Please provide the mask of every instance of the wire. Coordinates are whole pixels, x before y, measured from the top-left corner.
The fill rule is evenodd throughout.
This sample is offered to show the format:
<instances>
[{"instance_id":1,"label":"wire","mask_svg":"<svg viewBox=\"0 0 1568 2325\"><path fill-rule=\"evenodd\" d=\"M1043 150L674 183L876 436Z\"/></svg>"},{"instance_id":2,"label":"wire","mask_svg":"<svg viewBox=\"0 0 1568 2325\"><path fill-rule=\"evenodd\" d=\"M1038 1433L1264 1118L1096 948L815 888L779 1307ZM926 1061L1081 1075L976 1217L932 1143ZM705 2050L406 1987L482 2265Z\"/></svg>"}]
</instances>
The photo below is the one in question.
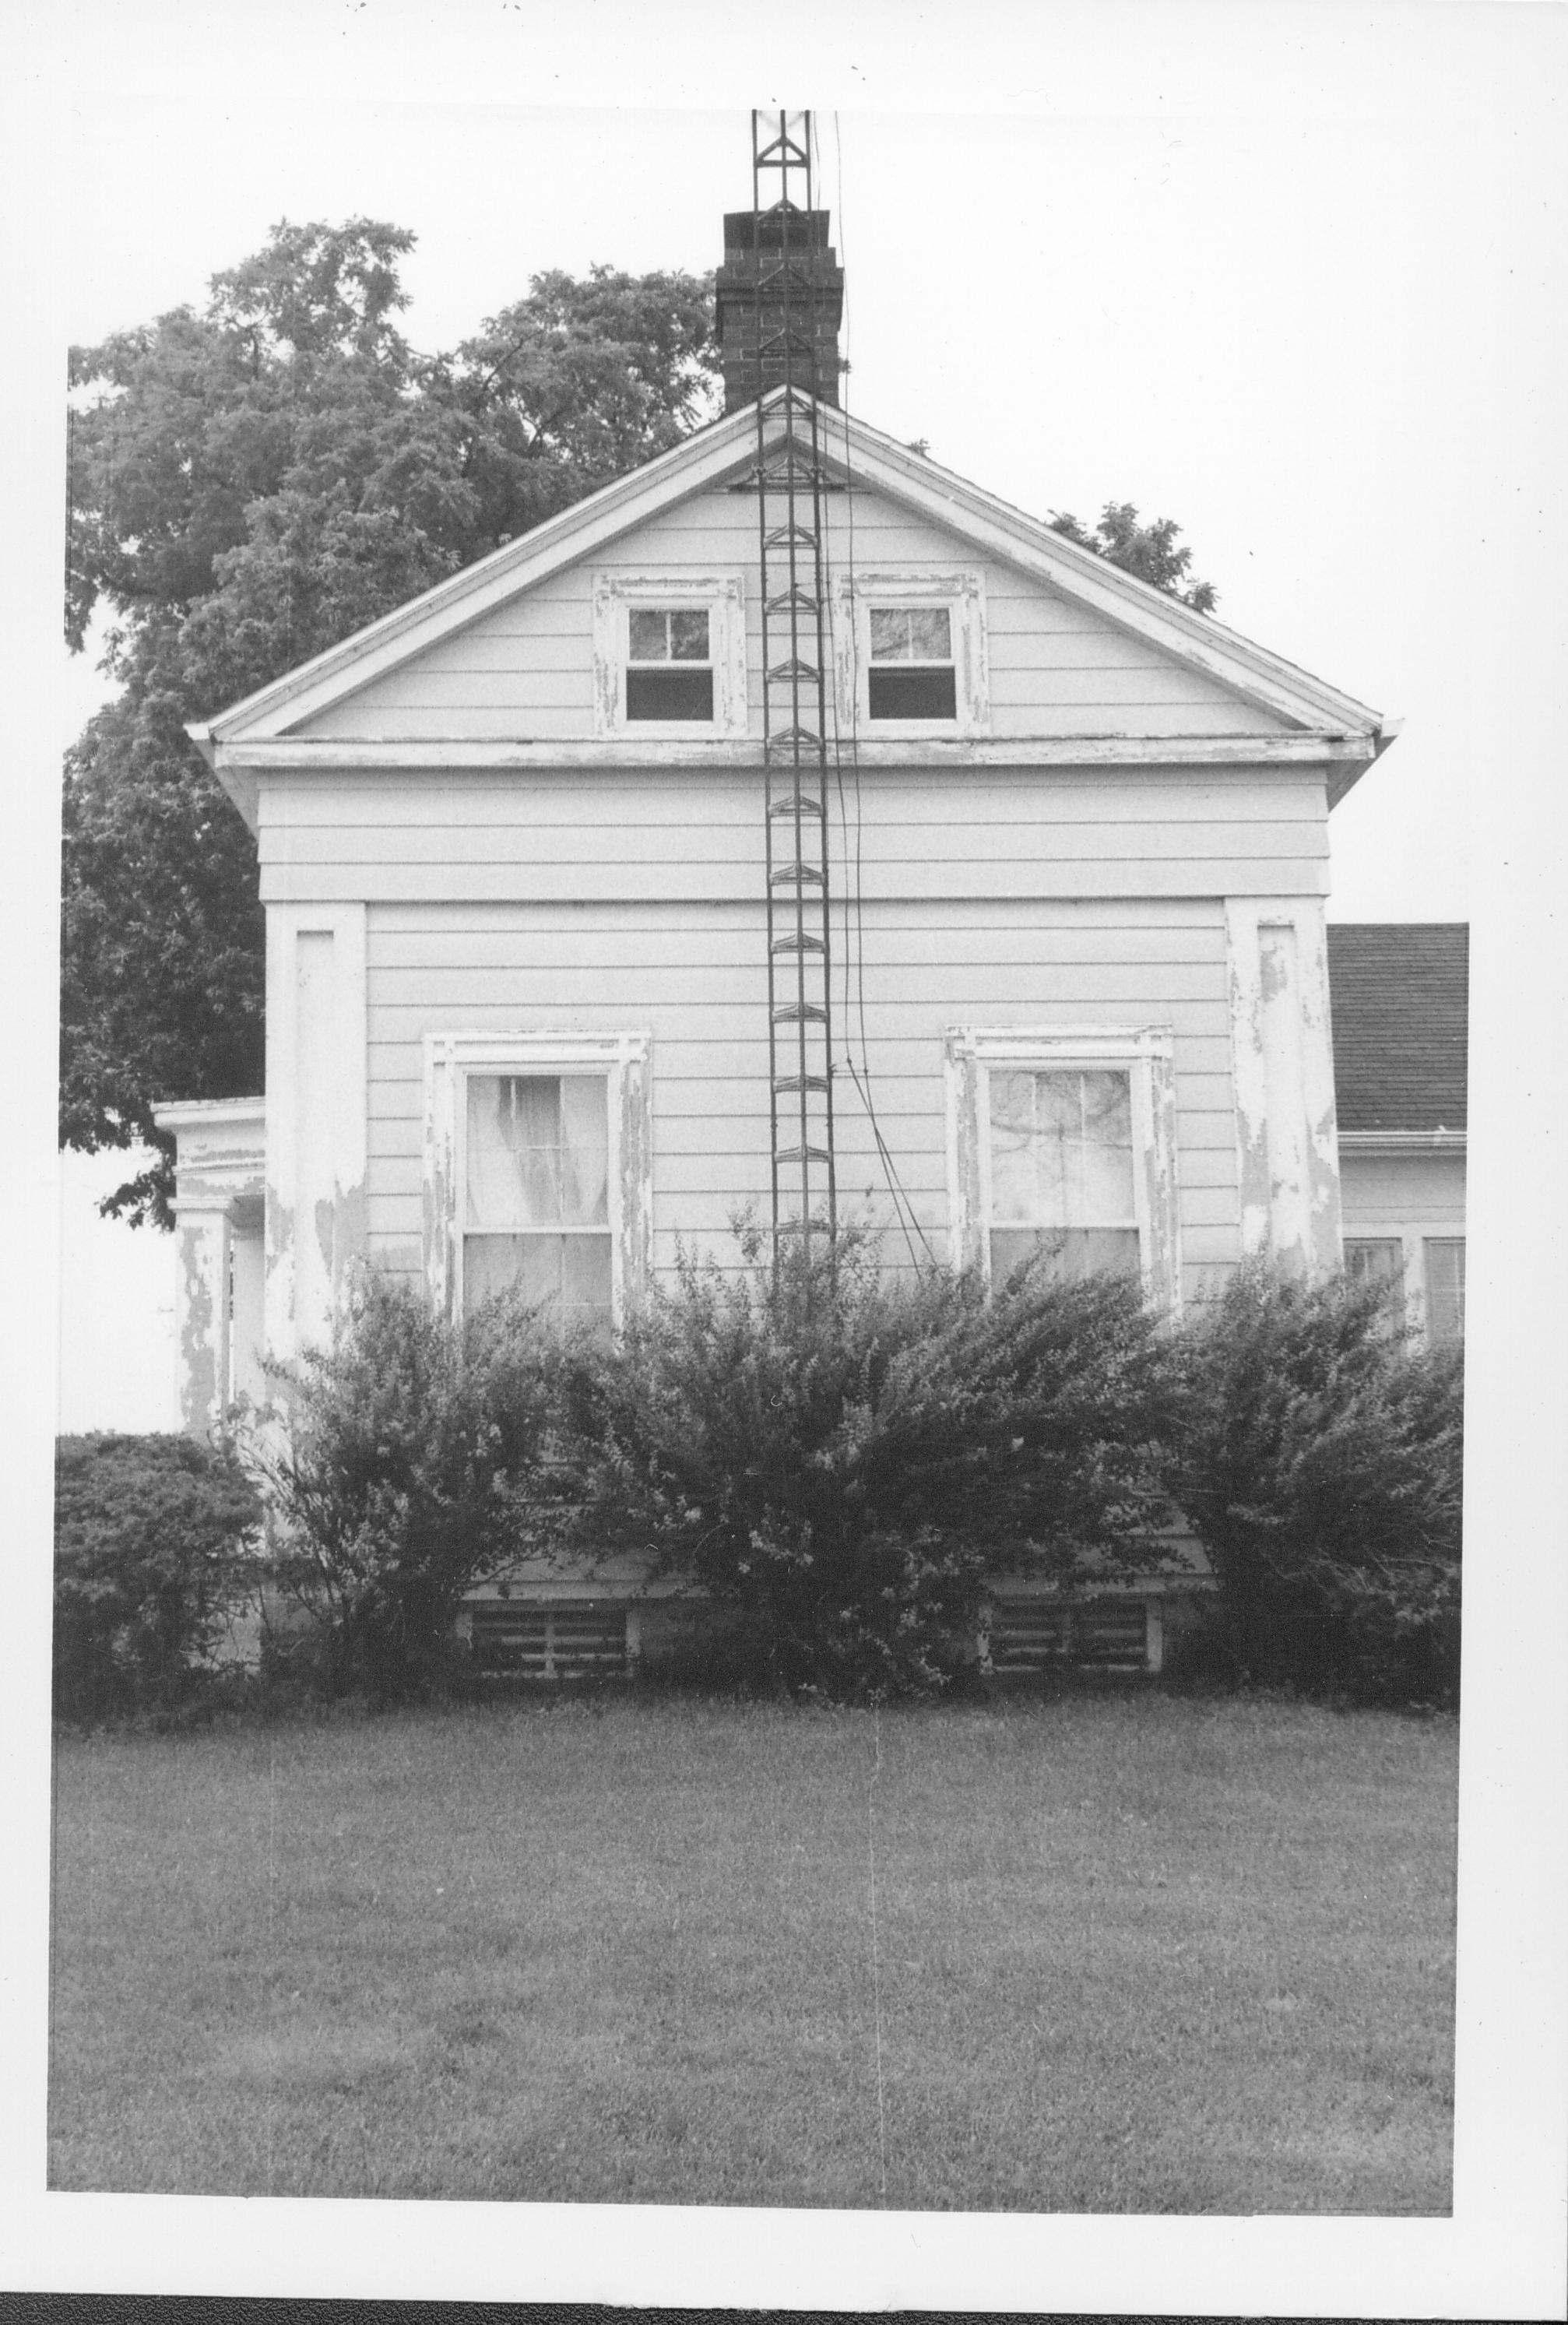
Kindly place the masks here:
<instances>
[{"instance_id":1,"label":"wire","mask_svg":"<svg viewBox=\"0 0 1568 2325\"><path fill-rule=\"evenodd\" d=\"M937 1261L880 1126L871 1086L865 991L865 931L863 882L863 802L858 750L858 637L856 621L855 559L855 489L849 437L848 388L841 385L846 507L849 622L850 762L854 799L853 902L856 941L850 942L849 834L840 721L835 716L833 733L834 764L846 867L844 906L844 1004L846 1065L867 1115L898 1223L917 1274L922 1264L916 1237L930 1264ZM844 255L846 281L849 275L840 116L833 112L840 245ZM860 1040L860 1068L857 1069L849 1038L851 1019L849 986L852 954L855 967L856 1011ZM827 552L830 631L834 619L830 548ZM845 295L844 343L849 345L849 299Z\"/></svg>"}]
</instances>

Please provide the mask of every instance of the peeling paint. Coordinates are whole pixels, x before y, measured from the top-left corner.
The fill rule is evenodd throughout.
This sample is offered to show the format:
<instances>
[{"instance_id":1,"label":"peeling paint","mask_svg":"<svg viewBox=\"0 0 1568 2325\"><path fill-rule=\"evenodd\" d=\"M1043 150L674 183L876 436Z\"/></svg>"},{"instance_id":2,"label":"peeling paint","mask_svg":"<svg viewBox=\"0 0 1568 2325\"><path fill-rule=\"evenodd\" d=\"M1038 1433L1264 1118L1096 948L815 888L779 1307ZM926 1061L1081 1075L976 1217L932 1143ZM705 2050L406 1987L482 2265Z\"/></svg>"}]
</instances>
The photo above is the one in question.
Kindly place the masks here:
<instances>
[{"instance_id":1,"label":"peeling paint","mask_svg":"<svg viewBox=\"0 0 1568 2325\"><path fill-rule=\"evenodd\" d=\"M187 1431L204 1437L220 1406L211 1245L214 1239L211 1226L181 1223L180 1236L181 1297L180 1304L181 1396L181 1416Z\"/></svg>"},{"instance_id":2,"label":"peeling paint","mask_svg":"<svg viewBox=\"0 0 1568 2325\"><path fill-rule=\"evenodd\" d=\"M1270 1253L1283 1264L1315 1274L1340 1264L1340 1202L1324 930L1321 904L1314 900L1230 900L1227 903L1229 972L1242 1245L1245 1253Z\"/></svg>"}]
</instances>

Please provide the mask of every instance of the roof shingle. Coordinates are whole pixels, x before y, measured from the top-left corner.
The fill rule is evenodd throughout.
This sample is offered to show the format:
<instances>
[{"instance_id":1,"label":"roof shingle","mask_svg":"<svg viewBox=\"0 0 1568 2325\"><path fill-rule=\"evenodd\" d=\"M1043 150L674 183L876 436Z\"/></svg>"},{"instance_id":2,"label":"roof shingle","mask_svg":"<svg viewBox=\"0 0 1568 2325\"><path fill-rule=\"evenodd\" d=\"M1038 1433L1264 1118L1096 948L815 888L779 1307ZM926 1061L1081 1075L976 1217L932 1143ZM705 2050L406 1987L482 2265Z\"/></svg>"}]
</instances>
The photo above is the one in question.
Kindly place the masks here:
<instances>
[{"instance_id":1,"label":"roof shingle","mask_svg":"<svg viewBox=\"0 0 1568 2325\"><path fill-rule=\"evenodd\" d=\"M1327 931L1338 1121L1341 1131L1461 1130L1466 1126L1468 976L1468 925L1461 923L1330 924Z\"/></svg>"}]
</instances>

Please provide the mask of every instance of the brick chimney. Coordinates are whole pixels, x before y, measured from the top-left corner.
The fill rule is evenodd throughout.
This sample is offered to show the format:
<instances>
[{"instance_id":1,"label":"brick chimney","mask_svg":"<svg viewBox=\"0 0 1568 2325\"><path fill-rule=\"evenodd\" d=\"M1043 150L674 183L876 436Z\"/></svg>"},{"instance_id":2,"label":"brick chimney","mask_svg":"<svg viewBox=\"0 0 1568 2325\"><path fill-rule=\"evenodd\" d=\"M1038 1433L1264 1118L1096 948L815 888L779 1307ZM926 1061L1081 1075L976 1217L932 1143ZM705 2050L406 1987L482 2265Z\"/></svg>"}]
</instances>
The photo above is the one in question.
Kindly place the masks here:
<instances>
[{"instance_id":1,"label":"brick chimney","mask_svg":"<svg viewBox=\"0 0 1568 2325\"><path fill-rule=\"evenodd\" d=\"M781 273L787 225L791 323L796 343L786 375L824 403L838 405L840 368L838 336L842 313L843 273L829 239L829 212L787 206L756 213L749 210L725 214L725 261L716 276L717 325L728 413L785 381L787 354L782 343L785 285ZM763 278L759 333L764 344L759 387L757 282Z\"/></svg>"}]
</instances>

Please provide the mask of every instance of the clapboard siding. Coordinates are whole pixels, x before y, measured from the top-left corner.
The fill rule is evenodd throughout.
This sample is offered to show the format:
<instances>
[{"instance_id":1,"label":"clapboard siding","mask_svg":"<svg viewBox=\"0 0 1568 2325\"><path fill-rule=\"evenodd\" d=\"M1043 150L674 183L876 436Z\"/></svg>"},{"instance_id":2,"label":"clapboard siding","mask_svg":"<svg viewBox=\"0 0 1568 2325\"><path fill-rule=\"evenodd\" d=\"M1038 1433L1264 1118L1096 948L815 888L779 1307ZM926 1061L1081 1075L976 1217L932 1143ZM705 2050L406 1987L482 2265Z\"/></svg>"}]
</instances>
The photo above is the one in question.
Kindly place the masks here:
<instances>
[{"instance_id":1,"label":"clapboard siding","mask_svg":"<svg viewBox=\"0 0 1568 2325\"><path fill-rule=\"evenodd\" d=\"M639 904L633 922L609 906L373 906L367 928L368 1221L371 1255L393 1269L416 1266L422 1224L423 1038L432 1032L648 1030L653 1037L655 1264L671 1264L677 1234L711 1246L737 1209L766 1204L765 973L761 906L755 900L723 910ZM1175 1034L1179 1208L1195 1264L1226 1260L1239 1208L1222 903L1164 899L1156 903L1007 905L980 916L949 900L911 910L872 903L850 932L850 1010L843 1011L842 959L835 974L835 996L857 1067L868 1069L877 1122L924 1233L945 1241L948 1188L942 1034L953 1024L1168 1025ZM839 1176L844 1204L893 1228L883 1170L863 1101L845 1071L837 1098Z\"/></svg>"},{"instance_id":2,"label":"clapboard siding","mask_svg":"<svg viewBox=\"0 0 1568 2325\"><path fill-rule=\"evenodd\" d=\"M342 831L506 826L594 830L649 820L755 824L760 816L759 779L756 775L588 769L561 773L503 772L464 774L334 771L330 778L273 775L262 796L263 852L272 833L320 828ZM1027 820L1044 825L1127 823L1137 825L1325 824L1326 810L1322 778L1296 773L1174 768L1156 775L1127 770L952 769L862 770L858 781L861 816L914 827ZM848 762L843 770L849 812L854 814L854 773Z\"/></svg>"},{"instance_id":3,"label":"clapboard siding","mask_svg":"<svg viewBox=\"0 0 1568 2325\"><path fill-rule=\"evenodd\" d=\"M300 727L299 733L332 739L590 739L593 730L592 577L595 571L690 574L727 570L745 576L752 732L761 734L760 642L755 499L721 489L701 494L531 589ZM855 492L851 540L849 496L829 496L828 550L830 571L980 570L985 579L992 734L1005 739L1082 734L1161 735L1278 733L1285 723L1004 562L978 557L961 536L908 516L874 493Z\"/></svg>"},{"instance_id":4,"label":"clapboard siding","mask_svg":"<svg viewBox=\"0 0 1568 2325\"><path fill-rule=\"evenodd\" d=\"M666 769L629 779L443 781L439 775L272 781L263 788L259 840L263 901L598 903L743 902L761 893L764 834L756 777L692 774ZM1327 882L1327 824L1322 782L1241 770L1226 781L1175 770L1127 781L1062 770L968 770L945 777L879 770L830 790L832 859L856 859L867 899L990 900L1053 897L1203 898L1229 894L1321 894Z\"/></svg>"},{"instance_id":5,"label":"clapboard siding","mask_svg":"<svg viewBox=\"0 0 1568 2325\"><path fill-rule=\"evenodd\" d=\"M758 886L749 866L685 862L651 866L637 859L562 866L551 863L317 865L264 866L261 880L262 902L323 903L349 897L370 903L420 898L432 903L477 896L494 901L602 902L643 901L652 888L682 902L749 900ZM860 887L867 900L970 898L988 904L1001 899L1141 898L1176 894L1200 897L1237 894L1289 896L1327 894L1326 865L1317 858L1220 856L1176 859L1164 856L1013 860L997 859L903 864L866 861Z\"/></svg>"},{"instance_id":6,"label":"clapboard siding","mask_svg":"<svg viewBox=\"0 0 1568 2325\"><path fill-rule=\"evenodd\" d=\"M861 825L862 875L868 856L895 893L905 866L918 871L929 894L929 875L955 865L1028 866L1043 849L1040 826L1034 822L914 826L867 817ZM376 835L376 869L385 875L402 866L495 866L508 858L532 868L583 866L584 833L561 825L528 828L498 823L488 827L385 829ZM741 870L748 875L747 894L760 894L765 856L761 814L743 825L700 820L685 826L650 820L602 830L595 863ZM1270 858L1289 855L1309 863L1320 859L1317 825L1276 824L1172 825L1164 834L1163 858L1174 867L1188 860L1247 864L1260 833L1271 843ZM1080 822L1052 825L1048 845L1053 863L1081 862L1096 865L1148 861L1149 840L1146 826ZM342 863L342 840L338 831L318 828L272 834L266 863L274 872L330 870ZM951 850L945 864L933 864L933 829Z\"/></svg>"}]
</instances>

